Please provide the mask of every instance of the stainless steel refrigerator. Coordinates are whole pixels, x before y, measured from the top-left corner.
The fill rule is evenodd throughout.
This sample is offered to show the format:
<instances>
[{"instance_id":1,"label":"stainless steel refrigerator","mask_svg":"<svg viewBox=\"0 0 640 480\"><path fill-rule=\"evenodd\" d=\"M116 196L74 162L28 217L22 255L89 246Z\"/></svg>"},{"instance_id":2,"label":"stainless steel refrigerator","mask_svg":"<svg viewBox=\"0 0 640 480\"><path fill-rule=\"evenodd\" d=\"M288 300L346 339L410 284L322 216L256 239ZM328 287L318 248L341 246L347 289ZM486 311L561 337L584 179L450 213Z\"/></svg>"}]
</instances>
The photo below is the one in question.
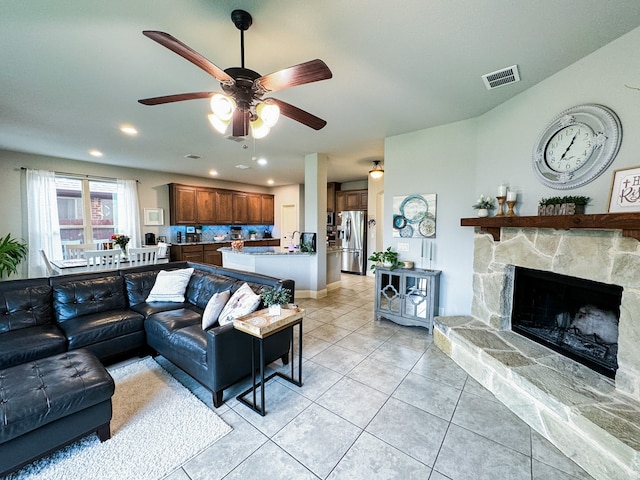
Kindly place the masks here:
<instances>
[{"instance_id":1,"label":"stainless steel refrigerator","mask_svg":"<svg viewBox=\"0 0 640 480\"><path fill-rule=\"evenodd\" d=\"M366 219L366 213L362 211L344 211L338 213L338 238L339 244L342 249L342 254L341 271L351 273L356 273L362 275L366 273L367 256L366 243L367 236L366 231L367 226Z\"/></svg>"}]
</instances>

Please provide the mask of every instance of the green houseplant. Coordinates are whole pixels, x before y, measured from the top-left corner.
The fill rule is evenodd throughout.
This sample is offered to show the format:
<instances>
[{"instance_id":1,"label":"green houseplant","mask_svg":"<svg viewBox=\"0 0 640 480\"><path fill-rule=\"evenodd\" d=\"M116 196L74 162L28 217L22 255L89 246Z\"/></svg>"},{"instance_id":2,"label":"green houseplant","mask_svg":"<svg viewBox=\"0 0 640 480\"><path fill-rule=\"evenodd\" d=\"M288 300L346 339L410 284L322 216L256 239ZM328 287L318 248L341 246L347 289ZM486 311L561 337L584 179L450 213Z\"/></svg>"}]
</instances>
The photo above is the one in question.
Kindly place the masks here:
<instances>
[{"instance_id":1,"label":"green houseplant","mask_svg":"<svg viewBox=\"0 0 640 480\"><path fill-rule=\"evenodd\" d=\"M380 252L373 252L371 256L367 259L373 263L370 268L373 272L377 265L387 267L391 270L393 270L399 266L400 264L398 260L398 253L391 250L391 247L389 247L385 250Z\"/></svg>"},{"instance_id":2,"label":"green houseplant","mask_svg":"<svg viewBox=\"0 0 640 480\"><path fill-rule=\"evenodd\" d=\"M11 237L11 234L7 234L4 238L0 239L0 278L6 275L8 276L14 273L17 273L17 268L21 261L27 256L28 250L27 244Z\"/></svg>"},{"instance_id":3,"label":"green houseplant","mask_svg":"<svg viewBox=\"0 0 640 480\"><path fill-rule=\"evenodd\" d=\"M538 214L541 215L554 215L579 214L584 214L585 210L585 206L589 203L591 197L585 196L554 196L556 197L543 198L539 201Z\"/></svg>"},{"instance_id":4,"label":"green houseplant","mask_svg":"<svg viewBox=\"0 0 640 480\"><path fill-rule=\"evenodd\" d=\"M291 290L284 288L275 289L277 288L273 288L271 289L265 290L260 294L262 298L263 303L269 308L269 315L280 315L281 311L281 306L288 303L291 298Z\"/></svg>"}]
</instances>

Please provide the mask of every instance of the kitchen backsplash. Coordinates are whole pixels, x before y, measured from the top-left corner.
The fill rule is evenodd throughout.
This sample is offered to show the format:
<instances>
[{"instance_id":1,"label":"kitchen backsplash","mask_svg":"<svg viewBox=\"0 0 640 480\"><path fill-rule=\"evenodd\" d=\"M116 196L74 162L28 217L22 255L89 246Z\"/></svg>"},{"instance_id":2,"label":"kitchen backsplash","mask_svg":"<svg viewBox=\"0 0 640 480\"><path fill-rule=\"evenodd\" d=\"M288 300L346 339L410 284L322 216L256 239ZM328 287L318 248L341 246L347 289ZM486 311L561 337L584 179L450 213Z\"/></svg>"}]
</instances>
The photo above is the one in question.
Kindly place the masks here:
<instances>
[{"instance_id":1,"label":"kitchen backsplash","mask_svg":"<svg viewBox=\"0 0 640 480\"><path fill-rule=\"evenodd\" d=\"M216 241L214 237L223 236L225 240L231 240L231 228L238 228L225 225L195 227L195 233L201 230L199 242L211 242ZM240 226L243 238L249 240L251 236L250 232L256 232L256 239L271 238L264 233L268 232L270 236L274 226L268 225L254 225L250 226ZM182 239L181 243L185 243L187 236L187 226L170 226L171 236L170 243L178 243L178 232L180 232Z\"/></svg>"}]
</instances>

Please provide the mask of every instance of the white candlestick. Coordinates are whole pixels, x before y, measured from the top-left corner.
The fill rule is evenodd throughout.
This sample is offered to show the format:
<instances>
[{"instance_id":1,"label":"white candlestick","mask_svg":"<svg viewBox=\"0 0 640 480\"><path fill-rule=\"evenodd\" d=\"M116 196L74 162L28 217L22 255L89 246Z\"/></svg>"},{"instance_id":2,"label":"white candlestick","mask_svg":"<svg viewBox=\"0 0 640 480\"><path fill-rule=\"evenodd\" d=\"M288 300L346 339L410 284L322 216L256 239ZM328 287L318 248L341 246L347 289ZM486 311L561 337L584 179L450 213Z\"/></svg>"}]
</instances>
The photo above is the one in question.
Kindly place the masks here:
<instances>
[{"instance_id":1,"label":"white candlestick","mask_svg":"<svg viewBox=\"0 0 640 480\"><path fill-rule=\"evenodd\" d=\"M507 186L505 185L500 185L499 188L499 192L498 196L506 196L507 194Z\"/></svg>"},{"instance_id":2,"label":"white candlestick","mask_svg":"<svg viewBox=\"0 0 640 480\"><path fill-rule=\"evenodd\" d=\"M515 201L516 199L517 193L514 191L510 191L508 192L507 193L507 201Z\"/></svg>"},{"instance_id":3,"label":"white candlestick","mask_svg":"<svg viewBox=\"0 0 640 480\"><path fill-rule=\"evenodd\" d=\"M424 258L425 248L425 244L426 240L423 240L421 247L421 258Z\"/></svg>"},{"instance_id":4,"label":"white candlestick","mask_svg":"<svg viewBox=\"0 0 640 480\"><path fill-rule=\"evenodd\" d=\"M433 243L430 243L429 246L429 261L433 260L432 259L433 249Z\"/></svg>"}]
</instances>

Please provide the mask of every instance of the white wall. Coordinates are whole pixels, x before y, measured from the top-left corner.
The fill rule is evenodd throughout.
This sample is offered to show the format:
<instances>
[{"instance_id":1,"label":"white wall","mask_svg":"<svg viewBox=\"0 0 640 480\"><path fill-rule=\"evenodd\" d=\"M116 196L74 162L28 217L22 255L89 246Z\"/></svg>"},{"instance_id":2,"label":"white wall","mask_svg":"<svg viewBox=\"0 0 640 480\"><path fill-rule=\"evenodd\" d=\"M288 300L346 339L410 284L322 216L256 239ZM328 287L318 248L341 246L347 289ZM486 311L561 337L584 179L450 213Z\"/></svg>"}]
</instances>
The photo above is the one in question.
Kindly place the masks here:
<instances>
[{"instance_id":1,"label":"white wall","mask_svg":"<svg viewBox=\"0 0 640 480\"><path fill-rule=\"evenodd\" d=\"M304 204L302 200L304 193L302 185L289 185L285 186L272 188L272 193L274 194L275 224L273 231L274 237L281 238L282 234L280 227L282 223L281 219L282 215L282 205L296 205L298 209L298 217L304 214ZM296 228L298 230L302 230L302 225L300 222ZM284 245L288 245L288 243L283 240L281 244Z\"/></svg>"},{"instance_id":2,"label":"white wall","mask_svg":"<svg viewBox=\"0 0 640 480\"><path fill-rule=\"evenodd\" d=\"M616 169L639 165L640 137L640 91L626 86L640 88L640 65L637 52L640 45L640 27L478 118L389 138L385 142L385 183L384 246L397 247L397 240L392 237L392 196L416 193L437 193L437 234L433 267L442 271L440 304L446 315L469 314L471 305L473 228L459 226L460 218L474 216L472 205L480 194L495 196L500 183L506 183L519 192L517 210L520 215L536 215L538 199L546 196L570 194L580 194L593 197L586 213L603 213L607 211L612 172ZM559 191L543 186L532 171L531 158L534 143L545 126L564 109L584 103L599 103L611 108L619 115L623 129L623 137L620 151L613 164L597 180L577 190ZM401 254L401 259L414 260L419 266L420 254L418 242L412 240L409 254Z\"/></svg>"}]
</instances>

